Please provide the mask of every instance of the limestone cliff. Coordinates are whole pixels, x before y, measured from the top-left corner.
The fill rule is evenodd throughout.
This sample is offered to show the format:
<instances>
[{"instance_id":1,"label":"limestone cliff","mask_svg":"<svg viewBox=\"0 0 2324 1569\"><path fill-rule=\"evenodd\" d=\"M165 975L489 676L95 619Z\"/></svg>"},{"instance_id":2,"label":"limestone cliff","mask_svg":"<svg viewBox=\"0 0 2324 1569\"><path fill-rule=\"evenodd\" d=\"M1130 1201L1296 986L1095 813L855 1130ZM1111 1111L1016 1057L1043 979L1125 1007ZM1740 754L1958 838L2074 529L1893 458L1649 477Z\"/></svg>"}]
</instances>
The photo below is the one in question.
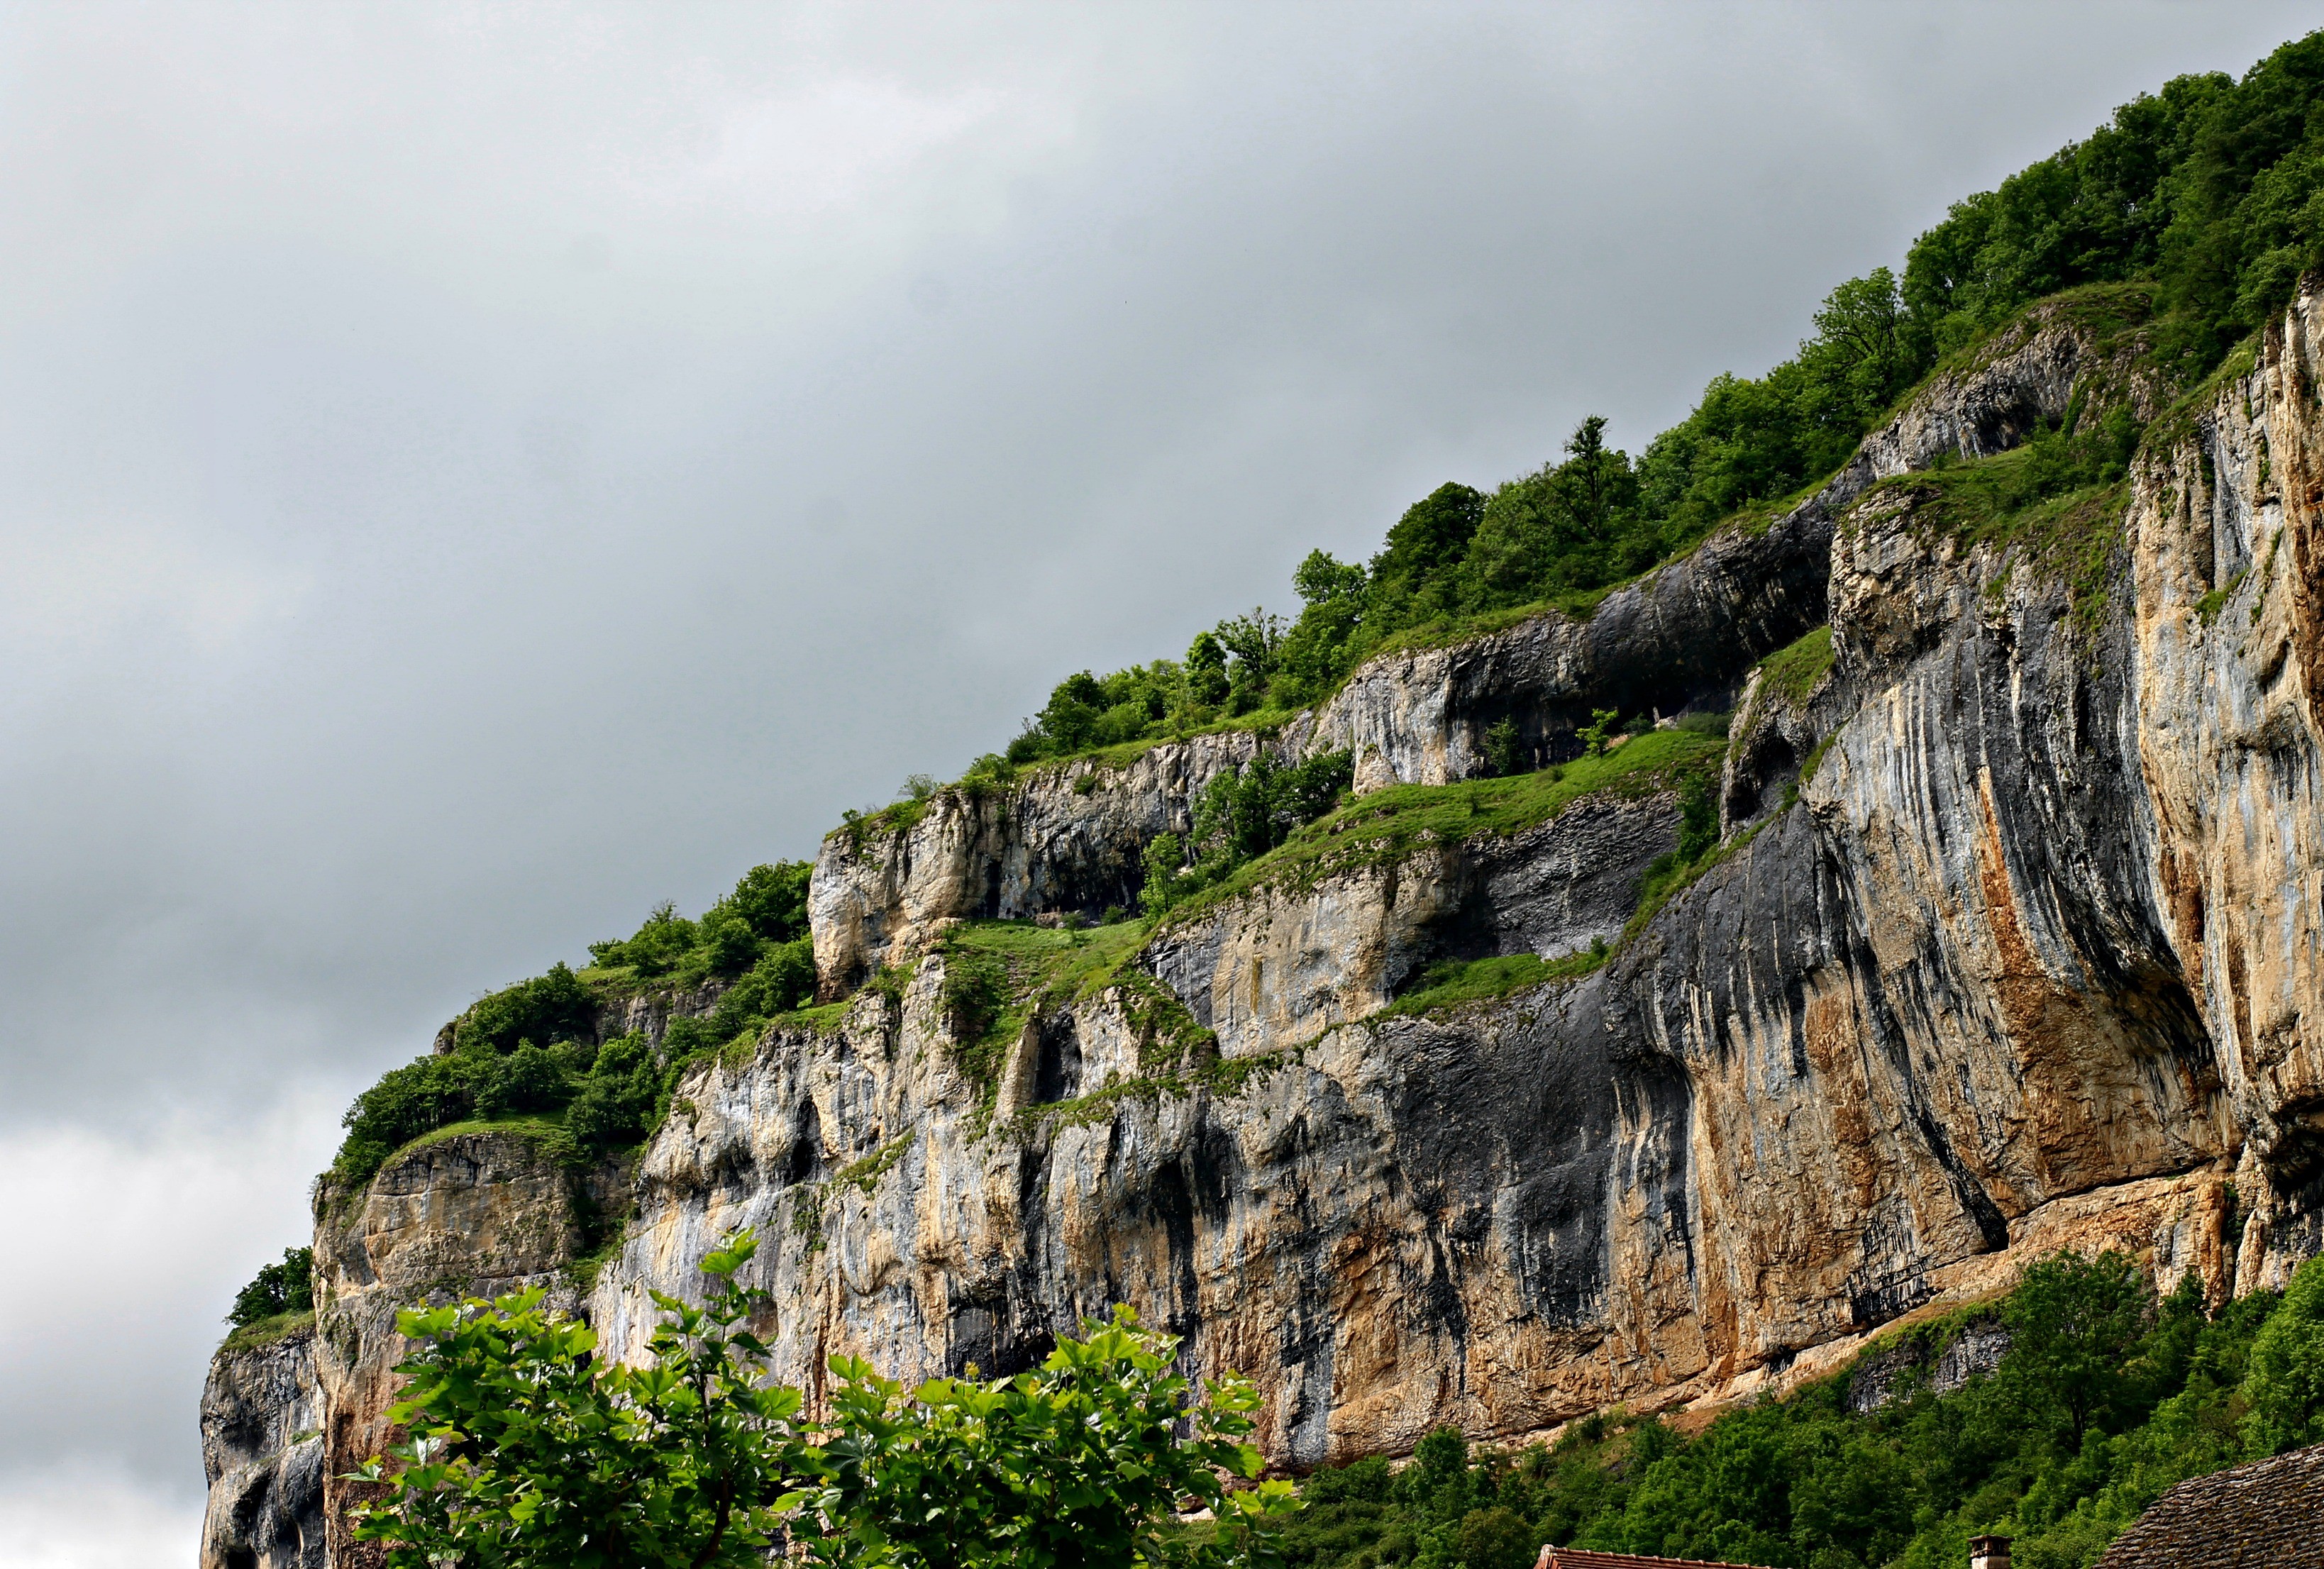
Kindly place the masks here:
<instances>
[{"instance_id":1,"label":"limestone cliff","mask_svg":"<svg viewBox=\"0 0 2324 1569\"><path fill-rule=\"evenodd\" d=\"M2169 1285L2191 1269L2217 1298L2273 1283L2324 1244L2324 729L2319 505L2324 495L2324 300L2310 295L2199 395L2175 405L2124 334L2051 306L1933 381L1821 492L1761 527L1738 525L1578 619L1551 613L1471 643L1383 656L1293 725L1161 743L1126 763L1058 765L984 796L940 792L912 822L827 839L809 896L819 971L844 1007L787 1022L692 1073L634 1170L568 1171L517 1131L460 1134L403 1151L361 1193L324 1192L318 1205L318 1329L257 1370L223 1352L212 1386L267 1411L317 1398L328 1471L344 1472L383 1440L397 1304L540 1280L634 1353L651 1323L648 1289L692 1290L692 1262L727 1228L758 1225L782 1375L815 1389L828 1355L856 1351L897 1375L1024 1366L1079 1316L1124 1299L1185 1337L1192 1364L1259 1378L1269 1452L1286 1466L1406 1448L1434 1425L1516 1436L1606 1407L1725 1399L1844 1365L1869 1332L1920 1307L1997 1289L2024 1260L2062 1246L2127 1248ZM1569 761L1588 708L1722 710L1740 704L1719 789L1725 843L1690 882L1641 912L1641 888L1678 833L1676 788L1646 776L1471 832L1448 816L1383 853L1360 825L1277 875L1260 871L1145 931L1006 928L1007 946L958 923L1130 904L1144 843L1185 823L1195 791L1258 752L1355 751L1359 789L1475 789L1486 726L1513 717L1540 761ZM2124 484L1999 524L1974 512L1957 475L2070 411L2121 404L2154 421ZM208 1564L258 1563L224 1525L254 1463L288 1467L293 1417L234 1417L219 1396ZM1554 963L1538 983L1446 1010L1399 1008L1433 964L1526 954ZM970 962L1006 964L1013 1004L997 1021L965 1015L946 977ZM1829 658L1753 666L1828 623Z\"/></svg>"}]
</instances>

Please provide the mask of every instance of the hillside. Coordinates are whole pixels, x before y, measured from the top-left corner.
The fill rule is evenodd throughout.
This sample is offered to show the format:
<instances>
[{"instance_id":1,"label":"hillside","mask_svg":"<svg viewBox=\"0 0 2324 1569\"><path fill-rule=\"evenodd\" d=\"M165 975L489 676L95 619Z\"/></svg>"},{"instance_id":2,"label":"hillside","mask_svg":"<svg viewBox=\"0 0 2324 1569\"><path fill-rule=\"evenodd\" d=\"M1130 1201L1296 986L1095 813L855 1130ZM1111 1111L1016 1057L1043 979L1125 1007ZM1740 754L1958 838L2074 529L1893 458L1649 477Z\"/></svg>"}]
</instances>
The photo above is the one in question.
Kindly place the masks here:
<instances>
[{"instance_id":1,"label":"hillside","mask_svg":"<svg viewBox=\"0 0 2324 1569\"><path fill-rule=\"evenodd\" d=\"M842 1352L902 1377L1026 1366L1079 1316L1125 1300L1185 1340L1193 1364L1258 1378L1269 1455L1296 1471L1414 1452L1437 1430L1501 1442L1566 1432L1558 1464L1605 1466L1596 1448L1797 1389L1809 1402L1892 1334L1994 1297L2058 1252L2120 1254L2190 1326L2284 1286L2324 1245L2322 574L2324 282L2324 34L2229 79L2184 78L1952 214L1886 271L1835 290L1796 357L1756 381L1724 377L1635 461L1585 422L1557 462L1489 493L1448 484L1412 507L1366 566L1308 558L1296 620L1235 616L1194 637L1185 659L1066 678L1014 743L834 829L813 861L757 867L698 921L658 909L635 935L479 1002L350 1110L346 1146L317 1187L309 1312L281 1294L219 1352L204 1410L213 1492L204 1564L351 1564L341 1478L385 1439L399 1305L539 1282L627 1352L717 1234L756 1224L781 1375L810 1389ZM1784 1537L1757 1523L1769 1562L1883 1562L1924 1535Z\"/></svg>"}]
</instances>

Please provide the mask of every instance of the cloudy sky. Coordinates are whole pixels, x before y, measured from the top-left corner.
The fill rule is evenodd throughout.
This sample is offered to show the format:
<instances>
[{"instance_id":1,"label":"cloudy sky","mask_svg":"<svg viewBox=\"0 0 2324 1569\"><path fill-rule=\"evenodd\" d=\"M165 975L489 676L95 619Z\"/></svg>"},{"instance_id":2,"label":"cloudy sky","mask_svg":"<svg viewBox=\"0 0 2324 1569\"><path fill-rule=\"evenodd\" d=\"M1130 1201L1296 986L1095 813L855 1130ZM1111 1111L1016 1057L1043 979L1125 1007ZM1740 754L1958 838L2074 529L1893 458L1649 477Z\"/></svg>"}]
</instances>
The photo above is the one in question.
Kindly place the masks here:
<instances>
[{"instance_id":1,"label":"cloudy sky","mask_svg":"<svg viewBox=\"0 0 2324 1569\"><path fill-rule=\"evenodd\" d=\"M185 1563L199 1521L197 1394L232 1290L305 1232L306 1180L328 1159L346 1101L477 994L626 930L659 898L697 910L754 861L807 855L839 813L1002 744L1061 674L1180 651L1196 626L1258 602L1286 607L1290 568L1312 546L1361 557L1406 503L1449 477L1485 485L1539 464L1581 414L1600 411L1635 450L1721 370L1757 371L1786 354L1831 285L1886 262L1941 212L2179 71L2243 67L2324 16L2296 5L1394 6L328 6L9 5L0 26L0 1566Z\"/></svg>"}]
</instances>

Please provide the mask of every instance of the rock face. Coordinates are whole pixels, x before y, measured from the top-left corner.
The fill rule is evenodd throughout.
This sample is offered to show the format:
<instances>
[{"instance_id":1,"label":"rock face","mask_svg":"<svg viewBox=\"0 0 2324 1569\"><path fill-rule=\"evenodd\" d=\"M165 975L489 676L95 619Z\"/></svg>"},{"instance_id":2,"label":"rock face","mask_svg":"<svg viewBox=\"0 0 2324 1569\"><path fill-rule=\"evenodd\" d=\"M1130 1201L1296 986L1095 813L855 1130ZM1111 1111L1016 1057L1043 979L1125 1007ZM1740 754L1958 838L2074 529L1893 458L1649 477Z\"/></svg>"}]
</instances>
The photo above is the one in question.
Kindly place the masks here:
<instances>
[{"instance_id":1,"label":"rock face","mask_svg":"<svg viewBox=\"0 0 2324 1569\"><path fill-rule=\"evenodd\" d=\"M945 919L964 917L1019 918L1054 910L1098 917L1110 906L1134 909L1144 879L1143 847L1157 835L1189 831L1194 798L1220 773L1245 766L1265 748L1279 758L1304 751L1306 725L1274 736L1230 732L1158 744L1120 768L1079 761L1045 768L1019 785L973 796L954 789L942 791L905 827L839 829L825 839L810 881L809 911L816 964L826 996L845 995L879 964L908 960Z\"/></svg>"},{"instance_id":2,"label":"rock face","mask_svg":"<svg viewBox=\"0 0 2324 1569\"><path fill-rule=\"evenodd\" d=\"M896 1376L1027 1366L1082 1316L1124 1300L1185 1338L1190 1366L1250 1372L1268 1395L1262 1441L1286 1466L1404 1450L1437 1424L1514 1437L1605 1407L1730 1399L1844 1368L1880 1325L2002 1288L2024 1262L2061 1248L2130 1251L2168 1288L2193 1270L2215 1299L2271 1285L2324 1245L2324 647L2319 586L2324 300L2309 297L2272 332L2255 363L2172 412L2134 353L2049 309L1926 391L1821 493L1757 533L1738 529L1606 602L1588 623L1551 614L1469 644L1379 660L1320 711L1270 737L1228 734L1158 746L1124 766L1072 764L979 800L941 793L911 825L826 840L809 896L818 964L833 994L893 965L821 1029L791 1024L693 1074L633 1173L567 1174L515 1133L466 1134L406 1150L363 1194L324 1195L316 1248L325 1289L312 1366L330 1472L346 1471L384 1439L395 1306L421 1296L547 1282L630 1355L651 1328L650 1289L693 1294L693 1262L732 1226L760 1227L780 1373L815 1393L830 1354L856 1352ZM1027 995L1007 1039L965 1042L945 990L951 920L1130 904L1144 843L1185 824L1193 793L1258 751L1357 750L1360 786L1450 784L1475 773L1483 728L1514 716L1544 757L1566 755L1587 707L1727 708L1744 697L1720 789L1726 843L1692 883L1634 921L1643 878L1677 838L1675 795L1590 796L1513 835L1445 835L1215 899L1167 922L1122 963ZM1928 463L2000 451L2081 400L2158 416L2127 482L2013 534L1965 525ZM1585 954L1605 937L1610 956L1496 999L1422 1014L1390 1008L1438 960ZM282 1465L293 1417L235 1418L219 1397L213 1518L254 1464ZM1781 698L1750 664L1829 620L1831 667ZM278 1389L289 1413L300 1380L221 1357L213 1389ZM597 1242L597 1214L628 1219L594 1277L567 1267ZM1980 1342L1941 1375L1969 1377L1998 1350Z\"/></svg>"},{"instance_id":3,"label":"rock face","mask_svg":"<svg viewBox=\"0 0 2324 1569\"><path fill-rule=\"evenodd\" d=\"M351 1540L345 1510L364 1495L364 1485L343 1479L397 1437L387 1414L399 1382L392 1370L409 1351L394 1326L398 1309L472 1295L492 1297L540 1286L549 1290L551 1305L570 1311L580 1300L579 1282L566 1268L596 1243L595 1230L627 1174L620 1171L574 1172L522 1131L459 1132L419 1142L392 1158L360 1193L338 1192L327 1181L318 1186L315 1256L318 1332L306 1342L311 1380L324 1397L318 1453L331 1565L371 1565L383 1561L374 1546Z\"/></svg>"},{"instance_id":4,"label":"rock face","mask_svg":"<svg viewBox=\"0 0 2324 1569\"><path fill-rule=\"evenodd\" d=\"M201 1569L323 1569L327 1559L322 1430L324 1403L315 1371L314 1333L310 1322L265 1343L229 1346L215 1358L202 1396L201 1417L205 1472L209 1491L200 1555Z\"/></svg>"}]
</instances>

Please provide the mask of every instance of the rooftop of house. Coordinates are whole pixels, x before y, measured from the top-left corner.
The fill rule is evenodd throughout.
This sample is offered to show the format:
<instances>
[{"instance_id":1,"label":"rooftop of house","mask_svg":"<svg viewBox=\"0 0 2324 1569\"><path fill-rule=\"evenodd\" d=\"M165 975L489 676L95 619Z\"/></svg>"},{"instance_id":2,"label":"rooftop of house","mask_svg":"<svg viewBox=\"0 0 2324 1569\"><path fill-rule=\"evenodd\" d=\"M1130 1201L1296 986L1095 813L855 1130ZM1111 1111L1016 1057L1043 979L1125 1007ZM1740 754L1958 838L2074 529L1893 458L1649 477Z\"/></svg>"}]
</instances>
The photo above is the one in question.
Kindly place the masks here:
<instances>
[{"instance_id":1,"label":"rooftop of house","mask_svg":"<svg viewBox=\"0 0 2324 1569\"><path fill-rule=\"evenodd\" d=\"M2184 1481L2168 1491L2131 1526L2098 1560L2099 1569L2324 1569L2324 1445L2318 1445Z\"/></svg>"},{"instance_id":2,"label":"rooftop of house","mask_svg":"<svg viewBox=\"0 0 2324 1569\"><path fill-rule=\"evenodd\" d=\"M1760 1566L1736 1564L1722 1561L1683 1560L1656 1556L1595 1552L1545 1546L1535 1569L1760 1569Z\"/></svg>"}]
</instances>

